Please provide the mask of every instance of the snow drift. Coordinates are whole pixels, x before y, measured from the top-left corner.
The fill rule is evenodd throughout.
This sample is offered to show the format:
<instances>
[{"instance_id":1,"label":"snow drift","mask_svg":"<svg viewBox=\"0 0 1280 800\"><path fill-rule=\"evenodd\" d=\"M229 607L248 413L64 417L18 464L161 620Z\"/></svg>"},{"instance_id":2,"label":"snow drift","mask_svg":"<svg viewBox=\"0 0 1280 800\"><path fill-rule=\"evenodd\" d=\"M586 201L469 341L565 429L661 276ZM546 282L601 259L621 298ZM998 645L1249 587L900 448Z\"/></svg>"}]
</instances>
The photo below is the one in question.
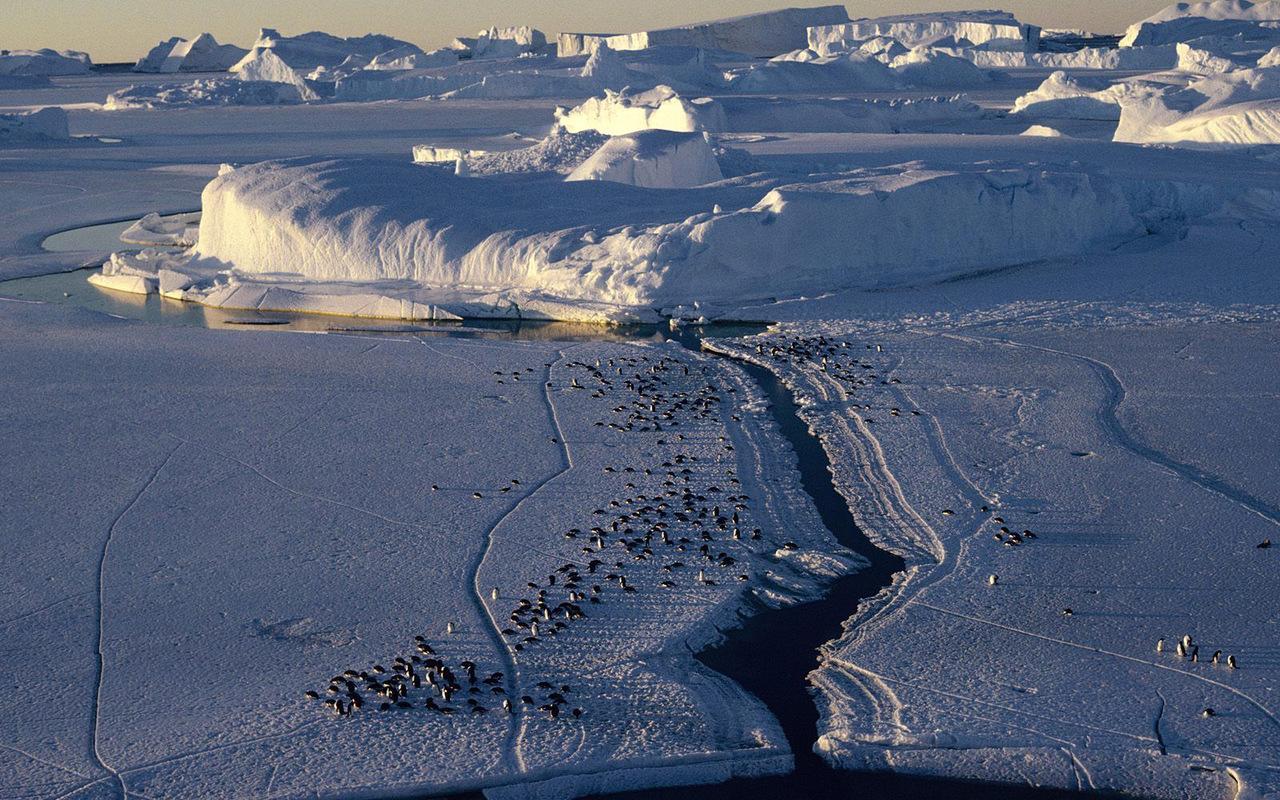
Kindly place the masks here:
<instances>
[{"instance_id":1,"label":"snow drift","mask_svg":"<svg viewBox=\"0 0 1280 800\"><path fill-rule=\"evenodd\" d=\"M60 107L50 107L27 113L9 114L0 114L0 144L25 143L66 140L70 138L67 113Z\"/></svg>"},{"instance_id":2,"label":"snow drift","mask_svg":"<svg viewBox=\"0 0 1280 800\"><path fill-rule=\"evenodd\" d=\"M1113 139L1120 142L1222 145L1265 145L1280 144L1280 66L1237 71L1194 79L1184 88L1177 86L1148 86L1145 91L1132 93L1121 102L1120 123Z\"/></svg>"}]
</instances>

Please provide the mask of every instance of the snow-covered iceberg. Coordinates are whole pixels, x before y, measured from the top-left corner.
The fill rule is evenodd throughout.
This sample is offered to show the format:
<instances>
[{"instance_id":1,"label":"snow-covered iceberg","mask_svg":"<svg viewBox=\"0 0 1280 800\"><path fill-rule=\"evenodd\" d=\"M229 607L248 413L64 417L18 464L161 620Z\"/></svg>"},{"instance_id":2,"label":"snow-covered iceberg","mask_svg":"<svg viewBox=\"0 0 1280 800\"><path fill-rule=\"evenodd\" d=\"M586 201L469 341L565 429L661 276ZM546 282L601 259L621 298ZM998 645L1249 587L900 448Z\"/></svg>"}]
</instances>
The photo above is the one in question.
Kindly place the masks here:
<instances>
[{"instance_id":1,"label":"snow-covered iceberg","mask_svg":"<svg viewBox=\"0 0 1280 800\"><path fill-rule=\"evenodd\" d=\"M718 132L726 129L727 123L722 106L710 98L685 99L668 86L658 86L651 90L636 93L607 90L602 97L595 97L569 110L556 108L556 123L572 133L591 130L610 135L623 135L643 130L656 129L679 132L709 131Z\"/></svg>"},{"instance_id":2,"label":"snow-covered iceberg","mask_svg":"<svg viewBox=\"0 0 1280 800\"><path fill-rule=\"evenodd\" d=\"M1274 0L1254 3L1247 0L1211 0L1207 2L1176 3L1130 26L1119 43L1121 47L1147 46L1185 42L1204 37L1215 37L1224 39L1257 40L1276 39L1280 33L1276 29L1280 22L1280 4Z\"/></svg>"},{"instance_id":3,"label":"snow-covered iceberg","mask_svg":"<svg viewBox=\"0 0 1280 800\"><path fill-rule=\"evenodd\" d=\"M865 41L879 37L892 38L910 48L948 43L952 46L967 46L1004 42L1019 50L1036 51L1040 28L1021 23L1011 14L998 11L963 11L903 15L864 19L844 23L811 26L807 35L807 47L823 56L855 50Z\"/></svg>"},{"instance_id":4,"label":"snow-covered iceberg","mask_svg":"<svg viewBox=\"0 0 1280 800\"><path fill-rule=\"evenodd\" d=\"M158 73L191 72L225 72L247 55L247 49L231 44L219 44L212 34L203 33L190 41L181 37L173 37L157 45L135 64L133 70L137 72Z\"/></svg>"},{"instance_id":5,"label":"snow-covered iceberg","mask_svg":"<svg viewBox=\"0 0 1280 800\"><path fill-rule=\"evenodd\" d=\"M679 133L661 130L646 130L611 138L567 177L568 181L602 180L650 188L684 188L700 186L718 181L724 178L707 135L703 133Z\"/></svg>"},{"instance_id":6,"label":"snow-covered iceberg","mask_svg":"<svg viewBox=\"0 0 1280 800\"><path fill-rule=\"evenodd\" d=\"M465 53L470 59L491 59L514 58L524 54L538 53L547 50L547 40L543 31L527 26L515 26L501 27L493 26L488 29L481 31L474 37L457 37L449 47L457 52Z\"/></svg>"},{"instance_id":7,"label":"snow-covered iceberg","mask_svg":"<svg viewBox=\"0 0 1280 800\"><path fill-rule=\"evenodd\" d=\"M0 75L51 76L86 74L90 72L92 61L87 53L71 50L57 51L48 48L36 50L0 50Z\"/></svg>"},{"instance_id":8,"label":"snow-covered iceberg","mask_svg":"<svg viewBox=\"0 0 1280 800\"><path fill-rule=\"evenodd\" d=\"M260 32L252 48L242 59L229 69L233 72L239 72L261 56L261 51L270 50L282 61L295 70L306 72L321 66L334 67L353 56L362 58L367 62L382 53L397 51L403 55L423 52L416 45L382 34L369 34L364 36L344 38L321 32L310 32L295 36L283 36L276 29L264 28Z\"/></svg>"},{"instance_id":9,"label":"snow-covered iceberg","mask_svg":"<svg viewBox=\"0 0 1280 800\"><path fill-rule=\"evenodd\" d=\"M757 57L770 57L805 46L808 29L813 26L832 25L848 21L846 9L838 5L808 8L789 8L688 25L616 35L562 34L557 41L557 53L561 58L591 52L601 41L618 50L641 50L664 45L678 45L735 52Z\"/></svg>"},{"instance_id":10,"label":"snow-covered iceberg","mask_svg":"<svg viewBox=\"0 0 1280 800\"><path fill-rule=\"evenodd\" d=\"M643 318L654 309L697 302L713 305L934 279L963 272L1074 254L1146 231L1142 218L1160 192L1127 192L1123 185L1089 174L994 170L951 172L895 169L882 174L828 176L755 188L644 190L605 181L542 181L458 177L449 172L378 160L319 161L313 159L259 164L224 173L204 190L200 241L189 266L211 276L231 270L206 288L192 288L186 298L207 301L211 291L227 292L241 281L281 280L296 288L309 283L432 288L437 291L549 298L603 318Z\"/></svg>"}]
</instances>

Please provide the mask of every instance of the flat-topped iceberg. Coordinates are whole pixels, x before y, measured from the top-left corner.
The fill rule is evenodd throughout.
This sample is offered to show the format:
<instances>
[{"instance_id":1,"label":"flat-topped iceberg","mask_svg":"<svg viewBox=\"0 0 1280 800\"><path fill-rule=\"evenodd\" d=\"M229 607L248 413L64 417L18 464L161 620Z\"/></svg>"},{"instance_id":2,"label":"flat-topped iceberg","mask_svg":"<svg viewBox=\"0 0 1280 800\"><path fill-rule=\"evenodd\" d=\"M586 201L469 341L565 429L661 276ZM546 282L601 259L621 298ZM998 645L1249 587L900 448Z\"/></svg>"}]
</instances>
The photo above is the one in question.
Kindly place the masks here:
<instances>
[{"instance_id":1,"label":"flat-topped iceberg","mask_svg":"<svg viewBox=\"0 0 1280 800\"><path fill-rule=\"evenodd\" d=\"M562 34L557 41L557 53L561 58L591 52L602 42L617 50L642 50L661 45L679 45L735 52L758 57L769 57L805 46L808 29L813 26L838 24L848 20L846 9L838 4L811 8L788 8L681 26L622 34Z\"/></svg>"},{"instance_id":2,"label":"flat-topped iceberg","mask_svg":"<svg viewBox=\"0 0 1280 800\"><path fill-rule=\"evenodd\" d=\"M933 171L900 167L883 172L718 183L708 188L653 190L602 180L459 177L448 171L380 160L309 160L264 163L224 172L205 189L198 246L169 271L204 276L174 290L183 299L219 304L244 284L324 292L338 286L441 307L466 316L478 297L505 307L541 302L543 315L564 318L652 319L659 309L692 304L723 308L758 300L933 280L975 270L1079 254L1147 231L1147 215L1168 215L1177 192L1150 186L1131 187L1093 174L1015 170ZM622 175L621 161L648 146L641 136L605 149L591 170L599 176Z\"/></svg>"},{"instance_id":3,"label":"flat-topped iceberg","mask_svg":"<svg viewBox=\"0 0 1280 800\"><path fill-rule=\"evenodd\" d=\"M56 76L86 74L90 72L92 61L87 53L69 50L59 51L45 48L37 50L0 50L0 76L9 75L38 76Z\"/></svg>"}]
</instances>

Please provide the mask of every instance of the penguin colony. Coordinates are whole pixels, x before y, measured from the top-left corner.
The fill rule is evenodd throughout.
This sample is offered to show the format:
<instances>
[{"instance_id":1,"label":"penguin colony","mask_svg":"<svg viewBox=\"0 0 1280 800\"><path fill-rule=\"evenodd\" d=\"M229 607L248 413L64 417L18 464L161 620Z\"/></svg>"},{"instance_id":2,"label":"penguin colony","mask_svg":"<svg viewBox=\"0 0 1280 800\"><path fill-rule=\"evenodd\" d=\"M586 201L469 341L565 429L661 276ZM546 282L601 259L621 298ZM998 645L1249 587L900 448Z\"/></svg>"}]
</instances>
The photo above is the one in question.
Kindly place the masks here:
<instances>
[{"instance_id":1,"label":"penguin colony","mask_svg":"<svg viewBox=\"0 0 1280 800\"><path fill-rule=\"evenodd\" d=\"M737 391L713 382L702 364L665 353L565 362L570 380L549 383L547 388L600 400L605 414L591 425L624 437L644 433L654 445L651 463L605 465L602 472L612 476L620 491L561 532L563 562L543 577L528 581L520 594L494 587L485 591L508 648L516 660L536 648L551 648L592 616L605 616L607 605L633 595L691 587L746 586L751 577L742 562L751 554L799 548L795 542L765 543L763 531L751 521L751 498L742 491L734 451L720 424L721 408ZM348 670L332 678L324 692L307 692L342 717L367 708L383 711L422 708L437 714L539 713L553 719L581 717L584 711L568 702L573 687L541 680L534 692L523 694L500 672L487 672L468 660L453 665L440 658L425 637L417 636L412 653L395 657L389 671L378 665L366 670ZM497 382L518 380L521 372L495 373Z\"/></svg>"}]
</instances>

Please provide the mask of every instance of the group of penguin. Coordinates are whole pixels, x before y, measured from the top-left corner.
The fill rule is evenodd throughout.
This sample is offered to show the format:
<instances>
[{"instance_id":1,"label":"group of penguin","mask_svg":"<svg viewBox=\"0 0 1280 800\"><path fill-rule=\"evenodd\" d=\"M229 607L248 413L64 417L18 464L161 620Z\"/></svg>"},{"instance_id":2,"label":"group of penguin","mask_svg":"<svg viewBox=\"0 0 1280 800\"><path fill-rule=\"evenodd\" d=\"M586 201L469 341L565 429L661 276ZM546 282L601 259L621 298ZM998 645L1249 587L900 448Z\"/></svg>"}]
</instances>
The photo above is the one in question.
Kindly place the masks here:
<instances>
[{"instance_id":1,"label":"group of penguin","mask_svg":"<svg viewBox=\"0 0 1280 800\"><path fill-rule=\"evenodd\" d=\"M605 465L601 470L624 483L619 495L591 511L591 520L563 531L562 538L576 544L576 552L542 579L526 583L532 595L515 599L501 632L516 653L565 634L575 622L587 619L590 606L605 603L613 596L676 588L686 574L695 583L711 587L721 580L748 581L750 576L737 567L742 552L728 543L762 539L762 529L747 525L750 498L742 492L735 468L706 453L708 443L728 459L733 447L722 434L709 442L705 421L714 417L732 387L722 390L706 379L701 367L668 355L641 355L566 362L565 369L581 373L559 387L566 392L585 392L589 398L616 400L607 417L592 424L625 433L651 433L660 452L650 464ZM695 444L702 445L702 456L692 451Z\"/></svg>"},{"instance_id":2,"label":"group of penguin","mask_svg":"<svg viewBox=\"0 0 1280 800\"><path fill-rule=\"evenodd\" d=\"M578 550L544 578L526 582L530 595L513 599L500 632L513 654L567 634L574 623L589 618L588 610L615 597L653 590L674 589L681 583L713 586L722 581L749 581L739 562L749 541L762 540L762 529L748 524L750 498L741 491L731 444L721 429L704 423L718 419L720 406L736 390L710 382L701 366L669 355L653 354L567 362L565 368L577 373L559 389L615 402L593 426L630 434L654 434L654 463L602 467L625 484L619 495L591 511L591 520L565 530L562 538L573 541ZM572 687L540 681L534 693L515 698L507 695L510 685L502 672L482 673L474 662L445 663L423 636L416 636L411 654L394 657L389 670L379 663L366 670L349 669L331 679L323 692L307 691L306 697L322 702L338 716L349 716L366 708L387 712L418 707L441 715L540 712L551 718L580 718L584 712L568 702ZM529 379L526 371L496 372L498 382ZM489 591L490 602L505 598L496 586ZM785 542L784 549L796 549L795 542Z\"/></svg>"},{"instance_id":3,"label":"group of penguin","mask_svg":"<svg viewBox=\"0 0 1280 800\"><path fill-rule=\"evenodd\" d=\"M505 713L514 714L520 706L506 694L503 672L492 672L482 678L474 661L462 660L452 667L440 658L424 636L414 636L414 654L394 657L390 670L378 663L367 670L349 669L331 678L324 692L310 690L304 693L308 699L321 701L338 716L349 716L367 707L383 712L421 708L446 716L461 713L483 715L500 707ZM518 702L524 707L545 709L552 706L551 717L559 716L560 707L567 704L565 696L571 692L570 686L555 687L548 683L540 683L538 687L542 695L539 701L532 695L523 695ZM582 709L574 708L571 713L575 718L582 715Z\"/></svg>"}]
</instances>

